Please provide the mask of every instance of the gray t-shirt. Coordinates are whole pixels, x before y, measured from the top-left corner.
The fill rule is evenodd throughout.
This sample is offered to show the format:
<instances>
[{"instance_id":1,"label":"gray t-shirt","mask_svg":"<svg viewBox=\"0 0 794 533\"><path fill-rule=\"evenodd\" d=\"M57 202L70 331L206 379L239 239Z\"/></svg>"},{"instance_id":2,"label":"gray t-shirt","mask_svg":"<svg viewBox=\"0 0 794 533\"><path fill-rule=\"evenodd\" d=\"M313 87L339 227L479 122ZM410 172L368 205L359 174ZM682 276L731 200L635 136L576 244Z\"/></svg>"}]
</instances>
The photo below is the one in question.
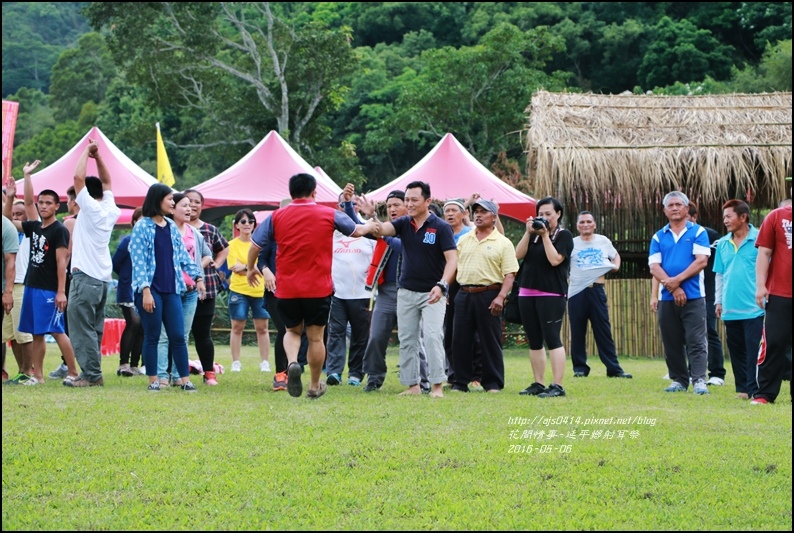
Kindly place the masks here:
<instances>
[{"instance_id":1,"label":"gray t-shirt","mask_svg":"<svg viewBox=\"0 0 794 533\"><path fill-rule=\"evenodd\" d=\"M571 257L570 281L568 294L569 298L582 291L600 277L613 269L612 259L617 255L617 251L608 238L596 233L591 241L583 241L580 236L573 239L574 247Z\"/></svg>"},{"instance_id":2,"label":"gray t-shirt","mask_svg":"<svg viewBox=\"0 0 794 533\"><path fill-rule=\"evenodd\" d=\"M0 291L4 291L6 286L5 277L5 253L17 253L19 248L19 242L17 229L9 219L4 216L2 218L2 274L0 278L2 282Z\"/></svg>"}]
</instances>

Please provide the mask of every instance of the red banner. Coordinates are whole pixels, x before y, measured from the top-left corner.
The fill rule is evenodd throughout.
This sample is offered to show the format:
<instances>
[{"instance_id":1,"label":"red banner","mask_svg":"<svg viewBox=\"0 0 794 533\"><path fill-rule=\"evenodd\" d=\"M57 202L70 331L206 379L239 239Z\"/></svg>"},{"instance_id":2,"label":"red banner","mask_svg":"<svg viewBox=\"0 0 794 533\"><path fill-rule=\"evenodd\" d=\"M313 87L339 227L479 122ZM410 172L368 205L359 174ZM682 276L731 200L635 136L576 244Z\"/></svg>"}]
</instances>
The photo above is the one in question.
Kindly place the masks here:
<instances>
[{"instance_id":1,"label":"red banner","mask_svg":"<svg viewBox=\"0 0 794 533\"><path fill-rule=\"evenodd\" d=\"M19 103L2 100L2 172L3 186L5 186L7 179L11 176L12 158L15 131L18 113Z\"/></svg>"}]
</instances>

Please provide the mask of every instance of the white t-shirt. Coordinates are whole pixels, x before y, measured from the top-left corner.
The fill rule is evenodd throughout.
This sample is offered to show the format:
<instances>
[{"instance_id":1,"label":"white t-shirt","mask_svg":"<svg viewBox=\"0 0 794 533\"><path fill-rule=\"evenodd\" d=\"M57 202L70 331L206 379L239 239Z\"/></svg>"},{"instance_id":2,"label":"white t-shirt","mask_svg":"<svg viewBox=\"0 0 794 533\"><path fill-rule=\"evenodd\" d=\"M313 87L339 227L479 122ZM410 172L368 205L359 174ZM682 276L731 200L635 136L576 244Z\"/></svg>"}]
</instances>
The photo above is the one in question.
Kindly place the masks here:
<instances>
[{"instance_id":1,"label":"white t-shirt","mask_svg":"<svg viewBox=\"0 0 794 533\"><path fill-rule=\"evenodd\" d=\"M89 276L102 281L110 281L112 277L112 261L109 246L112 231L120 215L120 209L116 206L112 191L105 191L102 200L98 201L90 196L86 187L83 187L76 197L76 202L80 208L72 235L72 245L71 266L73 270L77 269Z\"/></svg>"},{"instance_id":2,"label":"white t-shirt","mask_svg":"<svg viewBox=\"0 0 794 533\"><path fill-rule=\"evenodd\" d=\"M28 268L30 252L30 238L24 236L19 244L19 249L16 258L15 266L16 270L14 284L23 284L25 279L26 273Z\"/></svg>"},{"instance_id":3,"label":"white t-shirt","mask_svg":"<svg viewBox=\"0 0 794 533\"><path fill-rule=\"evenodd\" d=\"M364 299L369 299L372 294L365 289L367 272L372 259L376 240L360 237L350 237L343 234L338 231L334 231L333 248L332 275L334 287L334 296L343 300Z\"/></svg>"},{"instance_id":4,"label":"white t-shirt","mask_svg":"<svg viewBox=\"0 0 794 533\"><path fill-rule=\"evenodd\" d=\"M618 253L609 239L602 235L594 234L592 241L585 241L580 237L573 238L574 246L571 256L570 280L568 294L569 298L582 291L600 277L613 270L614 265L610 262Z\"/></svg>"}]
</instances>

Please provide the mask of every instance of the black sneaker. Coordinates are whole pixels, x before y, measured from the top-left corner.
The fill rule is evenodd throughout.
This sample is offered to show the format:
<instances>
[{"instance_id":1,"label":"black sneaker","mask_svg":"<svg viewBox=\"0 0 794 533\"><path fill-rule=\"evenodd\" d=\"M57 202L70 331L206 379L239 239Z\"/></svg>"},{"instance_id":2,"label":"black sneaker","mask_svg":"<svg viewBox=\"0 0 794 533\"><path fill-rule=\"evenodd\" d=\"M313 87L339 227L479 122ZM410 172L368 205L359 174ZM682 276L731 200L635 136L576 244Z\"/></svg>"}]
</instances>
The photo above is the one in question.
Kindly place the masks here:
<instances>
[{"instance_id":1,"label":"black sneaker","mask_svg":"<svg viewBox=\"0 0 794 533\"><path fill-rule=\"evenodd\" d=\"M290 364L288 367L288 371L287 390L289 395L293 397L301 397L303 389L301 380L302 374L302 368L299 363L295 362Z\"/></svg>"},{"instance_id":2,"label":"black sneaker","mask_svg":"<svg viewBox=\"0 0 794 533\"><path fill-rule=\"evenodd\" d=\"M180 386L181 390L185 392L192 393L198 392L195 386L192 382L188 382Z\"/></svg>"},{"instance_id":3,"label":"black sneaker","mask_svg":"<svg viewBox=\"0 0 794 533\"><path fill-rule=\"evenodd\" d=\"M525 389L519 392L520 395L539 395L547 391L545 387L542 383L535 382Z\"/></svg>"},{"instance_id":4,"label":"black sneaker","mask_svg":"<svg viewBox=\"0 0 794 533\"><path fill-rule=\"evenodd\" d=\"M555 384L551 384L546 391L538 395L539 398L559 397L563 397L566 395L564 390L562 386Z\"/></svg>"},{"instance_id":5,"label":"black sneaker","mask_svg":"<svg viewBox=\"0 0 794 533\"><path fill-rule=\"evenodd\" d=\"M429 383L420 383L420 389L422 394L430 394L431 390L431 387Z\"/></svg>"},{"instance_id":6,"label":"black sneaker","mask_svg":"<svg viewBox=\"0 0 794 533\"><path fill-rule=\"evenodd\" d=\"M149 384L147 390L150 392L160 392L161 390L159 381L156 381Z\"/></svg>"},{"instance_id":7,"label":"black sneaker","mask_svg":"<svg viewBox=\"0 0 794 533\"><path fill-rule=\"evenodd\" d=\"M381 385L369 381L363 389L364 392L372 392L376 391L380 389Z\"/></svg>"}]
</instances>

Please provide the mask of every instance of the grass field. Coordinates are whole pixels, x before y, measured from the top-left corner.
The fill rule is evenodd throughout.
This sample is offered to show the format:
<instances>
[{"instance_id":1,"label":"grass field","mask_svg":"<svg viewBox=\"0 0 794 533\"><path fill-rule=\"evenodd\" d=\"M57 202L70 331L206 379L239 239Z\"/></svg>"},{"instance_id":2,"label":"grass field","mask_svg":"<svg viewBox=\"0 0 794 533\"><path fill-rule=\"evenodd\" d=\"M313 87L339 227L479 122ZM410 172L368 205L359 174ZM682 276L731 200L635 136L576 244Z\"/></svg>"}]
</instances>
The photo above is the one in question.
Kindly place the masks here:
<instances>
[{"instance_id":1,"label":"grass field","mask_svg":"<svg viewBox=\"0 0 794 533\"><path fill-rule=\"evenodd\" d=\"M792 431L789 383L775 405L755 406L735 398L732 385L714 389L709 396L664 393L666 368L662 360L621 359L633 380L609 380L596 359L588 379L566 379L567 398L540 399L516 394L531 382L526 350L509 350L506 355L507 388L500 394L447 394L445 398L399 397L396 348L389 352L390 373L383 390L371 394L345 384L331 389L320 401L297 399L269 390L273 374L259 373L256 347L243 347L243 372L219 376L219 387L200 386L197 395L169 389L158 394L146 393L145 377L116 378L117 356L104 358L105 387L69 390L53 380L39 387L3 387L2 530L370 529L673 530L712 529L792 530ZM229 368L228 346L216 346L217 360ZM57 349L51 346L45 365L47 372L57 366Z\"/></svg>"}]
</instances>

